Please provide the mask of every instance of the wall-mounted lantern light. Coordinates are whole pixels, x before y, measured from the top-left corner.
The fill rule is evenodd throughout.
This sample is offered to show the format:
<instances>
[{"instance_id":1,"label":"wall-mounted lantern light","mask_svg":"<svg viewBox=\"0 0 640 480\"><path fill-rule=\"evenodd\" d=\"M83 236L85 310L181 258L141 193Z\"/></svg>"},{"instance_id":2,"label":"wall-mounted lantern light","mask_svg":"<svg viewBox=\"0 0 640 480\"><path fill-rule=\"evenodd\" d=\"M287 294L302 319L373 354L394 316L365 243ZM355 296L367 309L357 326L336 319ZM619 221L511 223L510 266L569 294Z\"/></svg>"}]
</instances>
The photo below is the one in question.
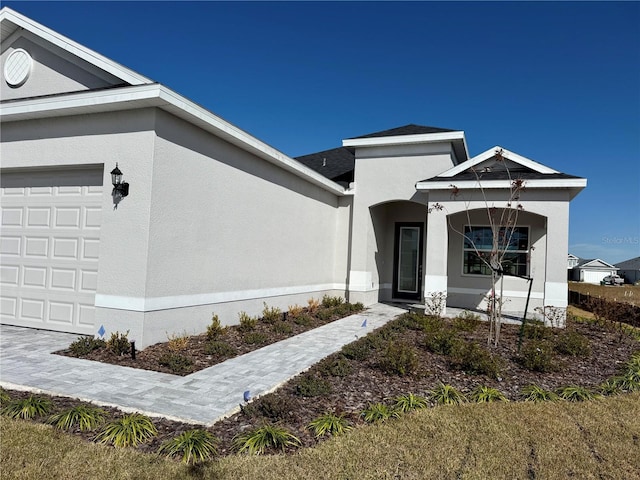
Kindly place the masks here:
<instances>
[{"instance_id":1,"label":"wall-mounted lantern light","mask_svg":"<svg viewBox=\"0 0 640 480\"><path fill-rule=\"evenodd\" d=\"M129 192L129 184L125 182L122 182L123 175L119 168L116 162L116 167L109 173L111 173L113 188L113 194L122 197L126 197Z\"/></svg>"}]
</instances>

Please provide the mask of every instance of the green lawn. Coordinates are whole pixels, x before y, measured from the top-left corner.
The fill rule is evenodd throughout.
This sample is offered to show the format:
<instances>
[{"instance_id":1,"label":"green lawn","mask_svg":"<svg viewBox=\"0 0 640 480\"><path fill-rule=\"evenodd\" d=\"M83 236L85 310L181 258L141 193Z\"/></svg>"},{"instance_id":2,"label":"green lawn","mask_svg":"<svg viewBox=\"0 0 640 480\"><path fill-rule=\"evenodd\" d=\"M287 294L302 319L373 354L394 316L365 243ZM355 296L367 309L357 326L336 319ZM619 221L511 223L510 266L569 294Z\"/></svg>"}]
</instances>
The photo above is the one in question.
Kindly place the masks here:
<instances>
[{"instance_id":1,"label":"green lawn","mask_svg":"<svg viewBox=\"0 0 640 480\"><path fill-rule=\"evenodd\" d=\"M173 479L202 478L229 479L337 479L400 478L404 479L447 478L478 479L581 478L631 479L640 477L640 394L635 393L582 403L555 402L551 403L466 404L461 406L433 408L407 415L380 426L359 427L346 435L290 456L233 456L209 463L202 468L190 469L176 462L126 449L122 450L87 443L43 425L0 418L0 479Z\"/></svg>"}]
</instances>

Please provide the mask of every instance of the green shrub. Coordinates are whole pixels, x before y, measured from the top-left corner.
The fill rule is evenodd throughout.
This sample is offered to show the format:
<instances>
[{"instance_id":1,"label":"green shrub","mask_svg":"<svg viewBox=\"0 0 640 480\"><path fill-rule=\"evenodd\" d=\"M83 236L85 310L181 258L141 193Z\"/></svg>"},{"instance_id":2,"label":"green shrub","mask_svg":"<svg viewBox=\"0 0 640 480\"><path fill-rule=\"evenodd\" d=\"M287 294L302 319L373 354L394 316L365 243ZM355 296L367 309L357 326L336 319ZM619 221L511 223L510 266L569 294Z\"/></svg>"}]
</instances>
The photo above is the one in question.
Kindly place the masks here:
<instances>
[{"instance_id":1,"label":"green shrub","mask_svg":"<svg viewBox=\"0 0 640 480\"><path fill-rule=\"evenodd\" d=\"M242 310L239 314L239 323L238 330L241 332L250 332L256 329L257 322L257 318L252 317Z\"/></svg>"},{"instance_id":2,"label":"green shrub","mask_svg":"<svg viewBox=\"0 0 640 480\"><path fill-rule=\"evenodd\" d=\"M121 356L129 354L130 350L130 342L128 338L129 330L125 333L121 333L117 331L112 333L110 339L106 343L107 348L115 355Z\"/></svg>"},{"instance_id":3,"label":"green shrub","mask_svg":"<svg viewBox=\"0 0 640 480\"><path fill-rule=\"evenodd\" d=\"M332 435L341 435L351 430L352 428L344 417L344 414L338 415L331 413L325 413L325 414L311 421L307 427L308 429L312 430L316 438L323 436L327 434Z\"/></svg>"},{"instance_id":4,"label":"green shrub","mask_svg":"<svg viewBox=\"0 0 640 480\"><path fill-rule=\"evenodd\" d=\"M273 324L281 320L282 320L282 312L280 308L276 307L270 307L263 301L264 308L262 312L262 321L269 324Z\"/></svg>"},{"instance_id":5,"label":"green shrub","mask_svg":"<svg viewBox=\"0 0 640 480\"><path fill-rule=\"evenodd\" d=\"M524 401L540 402L545 401L554 401L558 399L558 395L553 392L536 385L530 385L523 388L521 392L521 395Z\"/></svg>"},{"instance_id":6,"label":"green shrub","mask_svg":"<svg viewBox=\"0 0 640 480\"><path fill-rule=\"evenodd\" d=\"M215 357L226 358L234 357L237 353L237 350L233 346L226 342L222 341L211 341L204 345L204 353Z\"/></svg>"},{"instance_id":7,"label":"green shrub","mask_svg":"<svg viewBox=\"0 0 640 480\"><path fill-rule=\"evenodd\" d=\"M293 331L293 326L288 323L284 321L278 321L274 323L273 322L272 330L274 333L284 335L290 335Z\"/></svg>"},{"instance_id":8,"label":"green shrub","mask_svg":"<svg viewBox=\"0 0 640 480\"><path fill-rule=\"evenodd\" d=\"M130 446L134 447L149 440L157 435L157 430L150 418L138 413L132 413L125 416L106 425L100 433L95 438L96 441L103 444L111 444L117 447L126 447Z\"/></svg>"},{"instance_id":9,"label":"green shrub","mask_svg":"<svg viewBox=\"0 0 640 480\"><path fill-rule=\"evenodd\" d=\"M218 315L212 314L211 325L207 326L207 330L206 335L209 340L214 340L218 339L224 335L228 331L228 327L223 327L219 319Z\"/></svg>"},{"instance_id":10,"label":"green shrub","mask_svg":"<svg viewBox=\"0 0 640 480\"><path fill-rule=\"evenodd\" d=\"M351 305L347 303L342 303L331 308L332 311L334 315L342 317L347 316L351 314L353 310Z\"/></svg>"},{"instance_id":11,"label":"green shrub","mask_svg":"<svg viewBox=\"0 0 640 480\"><path fill-rule=\"evenodd\" d=\"M106 347L106 342L101 339L85 336L80 336L76 341L72 342L69 346L69 350L74 356L79 357L87 355L93 351L102 348Z\"/></svg>"},{"instance_id":12,"label":"green shrub","mask_svg":"<svg viewBox=\"0 0 640 480\"><path fill-rule=\"evenodd\" d=\"M344 303L344 299L342 297L336 296L333 297L328 295L324 295L321 301L321 305L325 308L329 308L336 307L343 304Z\"/></svg>"},{"instance_id":13,"label":"green shrub","mask_svg":"<svg viewBox=\"0 0 640 480\"><path fill-rule=\"evenodd\" d=\"M293 320L295 324L306 327L312 325L314 320L312 316L306 313L302 313L296 316L295 316Z\"/></svg>"},{"instance_id":14,"label":"green shrub","mask_svg":"<svg viewBox=\"0 0 640 480\"><path fill-rule=\"evenodd\" d=\"M527 320L524 325L523 332L523 336L528 339L533 340L543 340L551 338L553 332L551 328L545 326L542 321L532 320Z\"/></svg>"},{"instance_id":15,"label":"green shrub","mask_svg":"<svg viewBox=\"0 0 640 480\"><path fill-rule=\"evenodd\" d=\"M11 401L11 398L9 394L4 388L0 387L0 406L4 406L5 405Z\"/></svg>"},{"instance_id":16,"label":"green shrub","mask_svg":"<svg viewBox=\"0 0 640 480\"><path fill-rule=\"evenodd\" d=\"M579 386L566 386L568 387L563 387L556 390L557 394L560 399L565 400L572 402L579 402L589 400L596 398L596 396L586 388Z\"/></svg>"},{"instance_id":17,"label":"green shrub","mask_svg":"<svg viewBox=\"0 0 640 480\"><path fill-rule=\"evenodd\" d=\"M275 449L284 452L287 447L296 447L301 445L300 439L295 436L284 428L272 425L265 425L234 437L233 448L240 453L246 452L250 454L262 454L268 449Z\"/></svg>"},{"instance_id":18,"label":"green shrub","mask_svg":"<svg viewBox=\"0 0 640 480\"><path fill-rule=\"evenodd\" d=\"M464 403L466 400L465 396L454 387L450 385L441 383L433 389L432 389L430 393L430 397L436 404L443 405L456 405Z\"/></svg>"},{"instance_id":19,"label":"green shrub","mask_svg":"<svg viewBox=\"0 0 640 480\"><path fill-rule=\"evenodd\" d=\"M556 336L554 347L557 352L561 354L579 357L588 357L591 353L591 347L588 338L580 333L573 330L567 330Z\"/></svg>"},{"instance_id":20,"label":"green shrub","mask_svg":"<svg viewBox=\"0 0 640 480\"><path fill-rule=\"evenodd\" d=\"M418 356L415 348L400 342L390 342L380 362L380 366L382 370L388 373L403 376L413 373L418 368Z\"/></svg>"},{"instance_id":21,"label":"green shrub","mask_svg":"<svg viewBox=\"0 0 640 480\"><path fill-rule=\"evenodd\" d=\"M65 430L69 430L77 428L81 431L89 431L93 430L102 424L105 420L106 412L100 408L84 405L80 405L71 408L50 417L47 422L53 425L57 428Z\"/></svg>"},{"instance_id":22,"label":"green shrub","mask_svg":"<svg viewBox=\"0 0 640 480\"><path fill-rule=\"evenodd\" d=\"M492 354L476 342L460 342L454 348L451 354L451 362L454 367L467 373L477 375L485 375L494 378L498 378L500 373L501 363L499 357Z\"/></svg>"},{"instance_id":23,"label":"green shrub","mask_svg":"<svg viewBox=\"0 0 640 480\"><path fill-rule=\"evenodd\" d=\"M266 334L259 332L248 332L243 335L243 340L246 344L255 345L265 345L268 341L268 337Z\"/></svg>"},{"instance_id":24,"label":"green shrub","mask_svg":"<svg viewBox=\"0 0 640 480\"><path fill-rule=\"evenodd\" d=\"M162 366L166 367L176 374L180 374L190 372L192 368L193 364L192 360L186 356L175 352L171 352L162 355L158 360L158 363Z\"/></svg>"},{"instance_id":25,"label":"green shrub","mask_svg":"<svg viewBox=\"0 0 640 480\"><path fill-rule=\"evenodd\" d=\"M364 310L364 306L363 303L359 302L354 303L356 304L351 304L351 311L355 313L360 312Z\"/></svg>"},{"instance_id":26,"label":"green shrub","mask_svg":"<svg viewBox=\"0 0 640 480\"><path fill-rule=\"evenodd\" d=\"M407 413L411 411L425 408L428 406L428 402L426 398L410 393L396 397L395 402L393 409L395 413Z\"/></svg>"},{"instance_id":27,"label":"green shrub","mask_svg":"<svg viewBox=\"0 0 640 480\"><path fill-rule=\"evenodd\" d=\"M371 356L374 350L376 350L380 345L379 337L373 337L368 335L342 347L341 352L345 357L352 360L361 361L365 360Z\"/></svg>"},{"instance_id":28,"label":"green shrub","mask_svg":"<svg viewBox=\"0 0 640 480\"><path fill-rule=\"evenodd\" d=\"M434 353L442 355L450 355L454 349L456 349L462 342L462 341L457 332L451 328L445 327L440 329L432 331L426 334L425 339L425 344L428 350Z\"/></svg>"},{"instance_id":29,"label":"green shrub","mask_svg":"<svg viewBox=\"0 0 640 480\"><path fill-rule=\"evenodd\" d=\"M337 358L331 358L326 360L321 364L320 369L320 373L326 376L345 377L349 375L352 371L352 367L348 360L344 356L340 356Z\"/></svg>"},{"instance_id":30,"label":"green shrub","mask_svg":"<svg viewBox=\"0 0 640 480\"><path fill-rule=\"evenodd\" d=\"M465 310L453 319L453 328L459 331L472 332L476 330L481 323L481 319L479 315Z\"/></svg>"},{"instance_id":31,"label":"green shrub","mask_svg":"<svg viewBox=\"0 0 640 480\"><path fill-rule=\"evenodd\" d=\"M470 398L473 402L480 403L488 403L496 401L508 402L508 400L504 394L498 390L494 388L486 386L480 385L472 392Z\"/></svg>"},{"instance_id":32,"label":"green shrub","mask_svg":"<svg viewBox=\"0 0 640 480\"><path fill-rule=\"evenodd\" d=\"M324 308L319 310L318 310L316 314L317 318L321 320L322 321L327 321L331 319L335 314L333 309L331 308Z\"/></svg>"},{"instance_id":33,"label":"green shrub","mask_svg":"<svg viewBox=\"0 0 640 480\"><path fill-rule=\"evenodd\" d=\"M167 457L180 457L182 462L186 464L192 464L204 462L217 455L217 448L218 440L212 434L205 430L201 429L193 429L184 432L172 439L165 441L158 450L158 453Z\"/></svg>"},{"instance_id":34,"label":"green shrub","mask_svg":"<svg viewBox=\"0 0 640 480\"><path fill-rule=\"evenodd\" d=\"M554 354L553 345L547 341L541 340L533 340L526 343L523 347L520 355L517 359L518 363L526 369L532 371L545 373L557 370L559 368Z\"/></svg>"},{"instance_id":35,"label":"green shrub","mask_svg":"<svg viewBox=\"0 0 640 480\"><path fill-rule=\"evenodd\" d=\"M286 396L272 395L266 395L255 400L245 406L243 410L245 414L251 417L261 416L274 421L283 420L292 414L293 407L291 401Z\"/></svg>"},{"instance_id":36,"label":"green shrub","mask_svg":"<svg viewBox=\"0 0 640 480\"><path fill-rule=\"evenodd\" d=\"M296 394L305 397L315 397L327 395L332 392L330 383L323 379L314 376L310 374L306 374L298 382L296 386Z\"/></svg>"},{"instance_id":37,"label":"green shrub","mask_svg":"<svg viewBox=\"0 0 640 480\"><path fill-rule=\"evenodd\" d=\"M32 419L49 414L53 406L51 401L43 397L30 395L27 399L17 399L9 401L2 409L2 415L16 419Z\"/></svg>"},{"instance_id":38,"label":"green shrub","mask_svg":"<svg viewBox=\"0 0 640 480\"><path fill-rule=\"evenodd\" d=\"M360 413L366 423L377 423L384 422L388 419L392 417L394 412L390 407L384 404L380 403L376 403L370 405Z\"/></svg>"}]
</instances>

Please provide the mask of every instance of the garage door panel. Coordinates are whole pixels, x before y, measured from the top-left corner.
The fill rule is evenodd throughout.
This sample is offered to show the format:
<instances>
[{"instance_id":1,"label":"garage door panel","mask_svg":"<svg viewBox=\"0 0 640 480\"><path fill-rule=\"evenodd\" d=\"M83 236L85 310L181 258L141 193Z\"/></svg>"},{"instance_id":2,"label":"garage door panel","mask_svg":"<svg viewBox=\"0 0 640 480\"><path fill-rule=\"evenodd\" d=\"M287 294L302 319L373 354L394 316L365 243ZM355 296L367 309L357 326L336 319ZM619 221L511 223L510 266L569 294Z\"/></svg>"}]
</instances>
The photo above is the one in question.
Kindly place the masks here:
<instances>
[{"instance_id":1,"label":"garage door panel","mask_svg":"<svg viewBox=\"0 0 640 480\"><path fill-rule=\"evenodd\" d=\"M102 167L78 170L60 169L43 171L3 173L0 179L2 183L2 236L0 244L2 297L0 309L3 323L77 333L94 333L95 301L98 268L102 197Z\"/></svg>"}]
</instances>

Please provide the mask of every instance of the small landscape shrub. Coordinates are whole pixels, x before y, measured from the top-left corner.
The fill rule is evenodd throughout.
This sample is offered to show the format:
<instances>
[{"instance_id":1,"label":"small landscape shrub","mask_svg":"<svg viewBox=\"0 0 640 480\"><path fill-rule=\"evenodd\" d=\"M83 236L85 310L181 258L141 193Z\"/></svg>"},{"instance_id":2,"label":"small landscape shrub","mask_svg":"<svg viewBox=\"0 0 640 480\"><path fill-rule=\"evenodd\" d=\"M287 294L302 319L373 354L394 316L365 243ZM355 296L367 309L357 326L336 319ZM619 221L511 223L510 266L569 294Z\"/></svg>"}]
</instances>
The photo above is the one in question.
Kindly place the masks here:
<instances>
[{"instance_id":1,"label":"small landscape shrub","mask_svg":"<svg viewBox=\"0 0 640 480\"><path fill-rule=\"evenodd\" d=\"M290 335L293 331L293 326L290 324L284 321L278 321L274 323L272 327L272 331L277 334L286 335Z\"/></svg>"},{"instance_id":2,"label":"small landscape shrub","mask_svg":"<svg viewBox=\"0 0 640 480\"><path fill-rule=\"evenodd\" d=\"M370 405L362 411L361 415L366 423L376 423L383 422L392 417L394 412L390 407L384 404L380 403L376 403Z\"/></svg>"},{"instance_id":3,"label":"small landscape shrub","mask_svg":"<svg viewBox=\"0 0 640 480\"><path fill-rule=\"evenodd\" d=\"M186 464L192 464L204 462L217 455L217 448L218 440L208 431L201 429L193 429L184 432L172 439L165 441L158 450L158 453L167 457L180 457L182 462Z\"/></svg>"},{"instance_id":4,"label":"small landscape shrub","mask_svg":"<svg viewBox=\"0 0 640 480\"><path fill-rule=\"evenodd\" d=\"M325 309L317 310L316 317L322 321L327 321L329 320L336 315L333 308L327 308Z\"/></svg>"},{"instance_id":5,"label":"small landscape shrub","mask_svg":"<svg viewBox=\"0 0 640 480\"><path fill-rule=\"evenodd\" d=\"M290 416L293 409L291 401L286 396L272 395L267 395L254 400L243 408L244 413L251 417L261 416L273 421L283 420L289 416Z\"/></svg>"},{"instance_id":6,"label":"small landscape shrub","mask_svg":"<svg viewBox=\"0 0 640 480\"><path fill-rule=\"evenodd\" d=\"M308 374L302 377L298 382L296 388L296 394L303 397L314 397L323 396L331 393L331 384L324 379Z\"/></svg>"},{"instance_id":7,"label":"small landscape shrub","mask_svg":"<svg viewBox=\"0 0 640 480\"><path fill-rule=\"evenodd\" d=\"M430 397L436 404L443 405L456 405L464 403L466 399L464 395L451 385L441 383L433 389L432 389L430 393Z\"/></svg>"},{"instance_id":8,"label":"small landscape shrub","mask_svg":"<svg viewBox=\"0 0 640 480\"><path fill-rule=\"evenodd\" d=\"M11 398L7 391L0 387L0 405L3 406L7 403L11 401Z\"/></svg>"},{"instance_id":9,"label":"small landscape shrub","mask_svg":"<svg viewBox=\"0 0 640 480\"><path fill-rule=\"evenodd\" d=\"M273 324L278 321L282 320L282 312L280 308L276 307L270 307L263 301L264 308L262 312L262 321L269 324Z\"/></svg>"},{"instance_id":10,"label":"small landscape shrub","mask_svg":"<svg viewBox=\"0 0 640 480\"><path fill-rule=\"evenodd\" d=\"M206 336L210 340L216 340L223 336L227 331L229 327L223 327L219 319L218 315L212 313L212 317L211 324L207 328Z\"/></svg>"},{"instance_id":11,"label":"small landscape shrub","mask_svg":"<svg viewBox=\"0 0 640 480\"><path fill-rule=\"evenodd\" d=\"M528 339L533 340L542 340L549 339L553 334L553 330L550 328L545 326L543 322L535 320L527 320L523 328L523 336Z\"/></svg>"},{"instance_id":12,"label":"small landscape shrub","mask_svg":"<svg viewBox=\"0 0 640 480\"><path fill-rule=\"evenodd\" d=\"M2 409L2 415L15 419L32 419L43 416L48 415L54 406L51 401L43 397L35 396L32 395L25 399L17 399L9 401Z\"/></svg>"},{"instance_id":13,"label":"small landscape shrub","mask_svg":"<svg viewBox=\"0 0 640 480\"><path fill-rule=\"evenodd\" d=\"M479 375L485 375L492 378L498 378L500 373L501 365L500 358L492 354L476 342L460 342L454 348L451 354L451 362L453 367L470 374Z\"/></svg>"},{"instance_id":14,"label":"small landscape shrub","mask_svg":"<svg viewBox=\"0 0 640 480\"><path fill-rule=\"evenodd\" d=\"M343 356L339 356L338 358L334 358L325 360L322 364L320 368L320 373L326 376L345 377L349 375L352 371L352 367L348 360Z\"/></svg>"},{"instance_id":15,"label":"small landscape shrub","mask_svg":"<svg viewBox=\"0 0 640 480\"><path fill-rule=\"evenodd\" d=\"M380 366L382 370L388 373L402 376L411 374L418 368L418 357L416 349L404 343L398 342L390 342L380 362Z\"/></svg>"},{"instance_id":16,"label":"small landscape shrub","mask_svg":"<svg viewBox=\"0 0 640 480\"><path fill-rule=\"evenodd\" d=\"M332 435L340 435L352 430L352 426L350 426L348 421L344 418L344 414L336 415L332 413L327 413L310 422L307 428L313 431L316 438L323 436L327 434Z\"/></svg>"},{"instance_id":17,"label":"small landscape shrub","mask_svg":"<svg viewBox=\"0 0 640 480\"><path fill-rule=\"evenodd\" d=\"M262 345L268 343L268 337L266 334L259 332L248 332L243 335L243 340L246 344L255 345Z\"/></svg>"},{"instance_id":18,"label":"small landscape shrub","mask_svg":"<svg viewBox=\"0 0 640 480\"><path fill-rule=\"evenodd\" d=\"M79 357L87 355L93 351L102 348L106 347L106 342L101 339L85 336L80 336L76 341L72 342L69 346L69 351L74 355Z\"/></svg>"},{"instance_id":19,"label":"small landscape shrub","mask_svg":"<svg viewBox=\"0 0 640 480\"><path fill-rule=\"evenodd\" d=\"M130 342L128 338L129 330L125 333L121 333L117 331L112 333L110 339L106 343L107 348L115 355L121 356L129 354L130 350Z\"/></svg>"},{"instance_id":20,"label":"small landscape shrub","mask_svg":"<svg viewBox=\"0 0 640 480\"><path fill-rule=\"evenodd\" d=\"M471 332L475 331L477 327L481 324L481 319L479 315L465 310L453 319L453 329L460 331Z\"/></svg>"},{"instance_id":21,"label":"small landscape shrub","mask_svg":"<svg viewBox=\"0 0 640 480\"><path fill-rule=\"evenodd\" d=\"M239 314L239 322L238 331L243 332L250 332L256 329L257 322L257 318L252 317L242 310Z\"/></svg>"},{"instance_id":22,"label":"small landscape shrub","mask_svg":"<svg viewBox=\"0 0 640 480\"><path fill-rule=\"evenodd\" d=\"M320 301L314 298L310 298L307 303L308 303L308 311L311 313L315 312L319 307L320 305Z\"/></svg>"},{"instance_id":23,"label":"small landscape shrub","mask_svg":"<svg viewBox=\"0 0 640 480\"><path fill-rule=\"evenodd\" d=\"M171 352L162 355L158 360L158 363L162 366L169 368L173 373L178 374L186 373L190 371L193 365L193 361L186 356L175 352Z\"/></svg>"},{"instance_id":24,"label":"small landscape shrub","mask_svg":"<svg viewBox=\"0 0 640 480\"><path fill-rule=\"evenodd\" d=\"M342 347L341 352L346 358L358 361L362 361L365 360L371 356L374 350L380 348L380 340L377 336L375 338L370 335L368 335Z\"/></svg>"},{"instance_id":25,"label":"small landscape shrub","mask_svg":"<svg viewBox=\"0 0 640 480\"><path fill-rule=\"evenodd\" d=\"M265 425L234 437L233 444L234 449L240 453L245 452L249 454L261 454L270 449L279 450L284 453L286 447L296 447L301 445L301 440L284 428L272 425Z\"/></svg>"},{"instance_id":26,"label":"small landscape shrub","mask_svg":"<svg viewBox=\"0 0 640 480\"><path fill-rule=\"evenodd\" d=\"M410 393L396 397L395 402L393 409L395 413L407 413L411 411L425 408L428 406L428 402L426 398Z\"/></svg>"},{"instance_id":27,"label":"small landscape shrub","mask_svg":"<svg viewBox=\"0 0 640 480\"><path fill-rule=\"evenodd\" d=\"M455 348L462 343L462 341L457 332L451 328L445 327L426 334L425 339L425 345L430 352L442 355L450 355Z\"/></svg>"},{"instance_id":28,"label":"small landscape shrub","mask_svg":"<svg viewBox=\"0 0 640 480\"><path fill-rule=\"evenodd\" d=\"M586 388L579 386L568 386L557 389L557 394L560 399L565 400L572 402L579 402L589 400L596 398L596 396Z\"/></svg>"},{"instance_id":29,"label":"small landscape shrub","mask_svg":"<svg viewBox=\"0 0 640 480\"><path fill-rule=\"evenodd\" d=\"M103 444L111 444L117 447L126 447L130 446L134 447L149 440L157 435L157 430L150 418L138 413L126 414L121 418L107 424L95 438L96 441Z\"/></svg>"},{"instance_id":30,"label":"small landscape shrub","mask_svg":"<svg viewBox=\"0 0 640 480\"><path fill-rule=\"evenodd\" d=\"M350 315L353 311L351 304L345 303L343 303L330 308L335 315L342 317Z\"/></svg>"},{"instance_id":31,"label":"small landscape shrub","mask_svg":"<svg viewBox=\"0 0 640 480\"><path fill-rule=\"evenodd\" d=\"M356 304L351 304L351 311L354 313L360 312L364 310L364 306L363 303L359 302L354 303Z\"/></svg>"},{"instance_id":32,"label":"small landscape shrub","mask_svg":"<svg viewBox=\"0 0 640 480\"><path fill-rule=\"evenodd\" d=\"M576 331L572 330L566 330L557 335L554 346L556 351L561 354L579 357L588 357L591 353L591 347L588 338Z\"/></svg>"},{"instance_id":33,"label":"small landscape shrub","mask_svg":"<svg viewBox=\"0 0 640 480\"><path fill-rule=\"evenodd\" d=\"M294 318L295 318L304 313L304 308L296 304L296 305L291 306L291 304L288 308L288 316Z\"/></svg>"},{"instance_id":34,"label":"small landscape shrub","mask_svg":"<svg viewBox=\"0 0 640 480\"><path fill-rule=\"evenodd\" d=\"M204 354L214 356L216 357L229 358L237 355L237 350L233 346L226 342L222 341L211 341L204 345Z\"/></svg>"},{"instance_id":35,"label":"small landscape shrub","mask_svg":"<svg viewBox=\"0 0 640 480\"><path fill-rule=\"evenodd\" d=\"M178 352L184 350L188 347L189 340L189 336L185 331L182 335L174 334L168 335L168 348L173 352Z\"/></svg>"},{"instance_id":36,"label":"small landscape shrub","mask_svg":"<svg viewBox=\"0 0 640 480\"><path fill-rule=\"evenodd\" d=\"M504 394L497 389L490 387L480 385L472 392L470 397L471 401L478 403L488 403L496 401L508 402L508 400Z\"/></svg>"},{"instance_id":37,"label":"small landscape shrub","mask_svg":"<svg viewBox=\"0 0 640 480\"><path fill-rule=\"evenodd\" d=\"M84 405L79 405L51 416L47 422L62 430L69 430L77 428L81 431L90 431L95 429L105 421L106 412L100 408Z\"/></svg>"},{"instance_id":38,"label":"small landscape shrub","mask_svg":"<svg viewBox=\"0 0 640 480\"><path fill-rule=\"evenodd\" d=\"M312 325L314 320L313 317L306 313L302 313L300 314L295 316L293 320L295 324L302 326L308 326Z\"/></svg>"},{"instance_id":39,"label":"small landscape shrub","mask_svg":"<svg viewBox=\"0 0 640 480\"><path fill-rule=\"evenodd\" d=\"M517 357L517 362L526 369L532 371L544 373L555 371L559 368L554 353L553 345L547 341L541 340L531 340L524 345L522 349L519 357Z\"/></svg>"},{"instance_id":40,"label":"small landscape shrub","mask_svg":"<svg viewBox=\"0 0 640 480\"><path fill-rule=\"evenodd\" d=\"M324 295L321 301L321 305L325 308L329 308L336 307L343 304L344 303L344 299L343 298L338 296L334 296Z\"/></svg>"},{"instance_id":41,"label":"small landscape shrub","mask_svg":"<svg viewBox=\"0 0 640 480\"><path fill-rule=\"evenodd\" d=\"M549 401L554 401L558 399L557 394L553 392L536 385L530 385L521 389L521 395L524 401L536 402Z\"/></svg>"}]
</instances>

